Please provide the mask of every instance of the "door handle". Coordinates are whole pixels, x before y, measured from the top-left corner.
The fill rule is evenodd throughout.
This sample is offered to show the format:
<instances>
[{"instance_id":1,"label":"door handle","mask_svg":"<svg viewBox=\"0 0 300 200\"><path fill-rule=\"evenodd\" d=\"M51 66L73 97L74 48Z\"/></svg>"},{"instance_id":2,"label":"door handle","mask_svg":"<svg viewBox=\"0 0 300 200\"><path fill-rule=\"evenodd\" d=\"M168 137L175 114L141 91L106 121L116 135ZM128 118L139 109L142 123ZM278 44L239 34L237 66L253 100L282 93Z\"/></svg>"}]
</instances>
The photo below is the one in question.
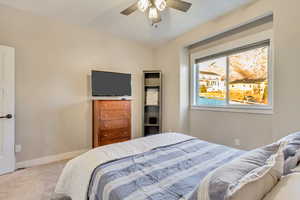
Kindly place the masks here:
<instances>
[{"instance_id":1,"label":"door handle","mask_svg":"<svg viewBox=\"0 0 300 200\"><path fill-rule=\"evenodd\" d=\"M11 119L13 116L10 114L8 114L4 116L0 116L0 119Z\"/></svg>"}]
</instances>

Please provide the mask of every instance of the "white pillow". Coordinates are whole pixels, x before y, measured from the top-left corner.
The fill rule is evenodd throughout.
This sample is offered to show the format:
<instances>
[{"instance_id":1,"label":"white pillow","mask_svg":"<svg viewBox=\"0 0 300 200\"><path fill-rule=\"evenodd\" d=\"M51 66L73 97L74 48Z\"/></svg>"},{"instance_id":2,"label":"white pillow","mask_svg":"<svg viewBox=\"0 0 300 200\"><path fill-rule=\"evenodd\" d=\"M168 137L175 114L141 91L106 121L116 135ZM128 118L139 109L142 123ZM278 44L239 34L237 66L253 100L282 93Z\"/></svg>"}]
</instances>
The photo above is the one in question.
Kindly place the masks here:
<instances>
[{"instance_id":1,"label":"white pillow","mask_svg":"<svg viewBox=\"0 0 300 200\"><path fill-rule=\"evenodd\" d=\"M274 186L278 183L278 178L275 174L275 177L272 173L272 170L270 170L270 171L260 178L254 181L248 183L241 188L237 191L231 196L227 199L234 200L255 200L253 199L259 200L257 199L261 200L267 193L271 191Z\"/></svg>"},{"instance_id":2,"label":"white pillow","mask_svg":"<svg viewBox=\"0 0 300 200\"><path fill-rule=\"evenodd\" d=\"M272 190L263 200L299 200L300 198L300 192L299 188L300 184L300 173L293 173L286 176L281 178L281 179L278 183Z\"/></svg>"}]
</instances>

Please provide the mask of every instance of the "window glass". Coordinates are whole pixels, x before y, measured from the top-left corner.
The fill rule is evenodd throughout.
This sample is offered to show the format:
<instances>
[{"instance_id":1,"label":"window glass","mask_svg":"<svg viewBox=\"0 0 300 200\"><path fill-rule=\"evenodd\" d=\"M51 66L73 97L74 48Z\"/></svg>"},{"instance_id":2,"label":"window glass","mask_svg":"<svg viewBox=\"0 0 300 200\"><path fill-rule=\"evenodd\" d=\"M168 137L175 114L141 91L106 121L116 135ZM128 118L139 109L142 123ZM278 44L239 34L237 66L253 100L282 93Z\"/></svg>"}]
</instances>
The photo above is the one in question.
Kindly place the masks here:
<instances>
[{"instance_id":1,"label":"window glass","mask_svg":"<svg viewBox=\"0 0 300 200\"><path fill-rule=\"evenodd\" d=\"M222 106L233 105L248 106L248 105L263 106L270 105L269 98L269 43L263 43L265 44L256 45L250 48L238 50L234 50L217 55L213 55L208 58L201 59L197 59L195 74L196 80L195 87L195 104L202 106Z\"/></svg>"},{"instance_id":2,"label":"window glass","mask_svg":"<svg viewBox=\"0 0 300 200\"><path fill-rule=\"evenodd\" d=\"M209 60L198 64L198 91L197 104L212 105L225 105L226 103L226 74L227 58L225 57L220 57L220 58Z\"/></svg>"},{"instance_id":3,"label":"window glass","mask_svg":"<svg viewBox=\"0 0 300 200\"><path fill-rule=\"evenodd\" d=\"M268 105L268 47L261 47L229 56L229 104L261 104Z\"/></svg>"}]
</instances>

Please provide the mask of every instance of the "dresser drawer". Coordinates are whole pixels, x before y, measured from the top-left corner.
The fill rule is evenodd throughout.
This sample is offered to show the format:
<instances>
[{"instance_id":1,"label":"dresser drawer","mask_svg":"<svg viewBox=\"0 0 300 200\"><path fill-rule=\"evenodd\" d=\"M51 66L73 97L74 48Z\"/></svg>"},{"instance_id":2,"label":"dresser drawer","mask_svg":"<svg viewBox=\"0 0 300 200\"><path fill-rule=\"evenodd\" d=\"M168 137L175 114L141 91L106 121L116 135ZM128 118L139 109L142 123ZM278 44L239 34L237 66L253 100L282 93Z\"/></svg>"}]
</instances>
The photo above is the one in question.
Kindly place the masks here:
<instances>
[{"instance_id":1,"label":"dresser drawer","mask_svg":"<svg viewBox=\"0 0 300 200\"><path fill-rule=\"evenodd\" d=\"M106 140L122 138L126 138L130 137L130 133L129 129L113 129L115 130L111 130L101 131L100 134L100 138L101 142L102 140Z\"/></svg>"},{"instance_id":2,"label":"dresser drawer","mask_svg":"<svg viewBox=\"0 0 300 200\"><path fill-rule=\"evenodd\" d=\"M117 129L126 128L130 127L130 123L129 119L121 119L117 120L108 120L106 121L104 120L100 122L100 130L110 130Z\"/></svg>"},{"instance_id":3,"label":"dresser drawer","mask_svg":"<svg viewBox=\"0 0 300 200\"><path fill-rule=\"evenodd\" d=\"M127 100L94 100L93 103L93 147L97 147L103 145L111 144L125 141L130 140L131 136L131 101Z\"/></svg>"},{"instance_id":4,"label":"dresser drawer","mask_svg":"<svg viewBox=\"0 0 300 200\"><path fill-rule=\"evenodd\" d=\"M119 100L117 101L103 101L99 102L99 106L101 110L129 110L130 108L130 101L125 101Z\"/></svg>"},{"instance_id":5,"label":"dresser drawer","mask_svg":"<svg viewBox=\"0 0 300 200\"><path fill-rule=\"evenodd\" d=\"M130 112L125 110L126 111L122 110L101 110L100 113L100 120L114 120L125 119L129 119L130 117Z\"/></svg>"}]
</instances>

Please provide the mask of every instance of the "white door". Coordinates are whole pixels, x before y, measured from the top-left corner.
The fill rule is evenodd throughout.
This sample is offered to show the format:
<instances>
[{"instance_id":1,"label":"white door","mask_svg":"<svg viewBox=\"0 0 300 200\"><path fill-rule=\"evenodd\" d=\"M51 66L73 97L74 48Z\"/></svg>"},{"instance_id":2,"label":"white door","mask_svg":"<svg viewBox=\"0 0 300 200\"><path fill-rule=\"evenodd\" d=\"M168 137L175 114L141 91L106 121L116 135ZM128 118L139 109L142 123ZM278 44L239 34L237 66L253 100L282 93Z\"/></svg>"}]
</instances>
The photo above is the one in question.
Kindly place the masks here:
<instances>
[{"instance_id":1,"label":"white door","mask_svg":"<svg viewBox=\"0 0 300 200\"><path fill-rule=\"evenodd\" d=\"M15 144L15 122L14 118L15 112L15 79L14 48L4 46L0 46L0 174L11 172L15 170L15 152L14 148Z\"/></svg>"}]
</instances>

